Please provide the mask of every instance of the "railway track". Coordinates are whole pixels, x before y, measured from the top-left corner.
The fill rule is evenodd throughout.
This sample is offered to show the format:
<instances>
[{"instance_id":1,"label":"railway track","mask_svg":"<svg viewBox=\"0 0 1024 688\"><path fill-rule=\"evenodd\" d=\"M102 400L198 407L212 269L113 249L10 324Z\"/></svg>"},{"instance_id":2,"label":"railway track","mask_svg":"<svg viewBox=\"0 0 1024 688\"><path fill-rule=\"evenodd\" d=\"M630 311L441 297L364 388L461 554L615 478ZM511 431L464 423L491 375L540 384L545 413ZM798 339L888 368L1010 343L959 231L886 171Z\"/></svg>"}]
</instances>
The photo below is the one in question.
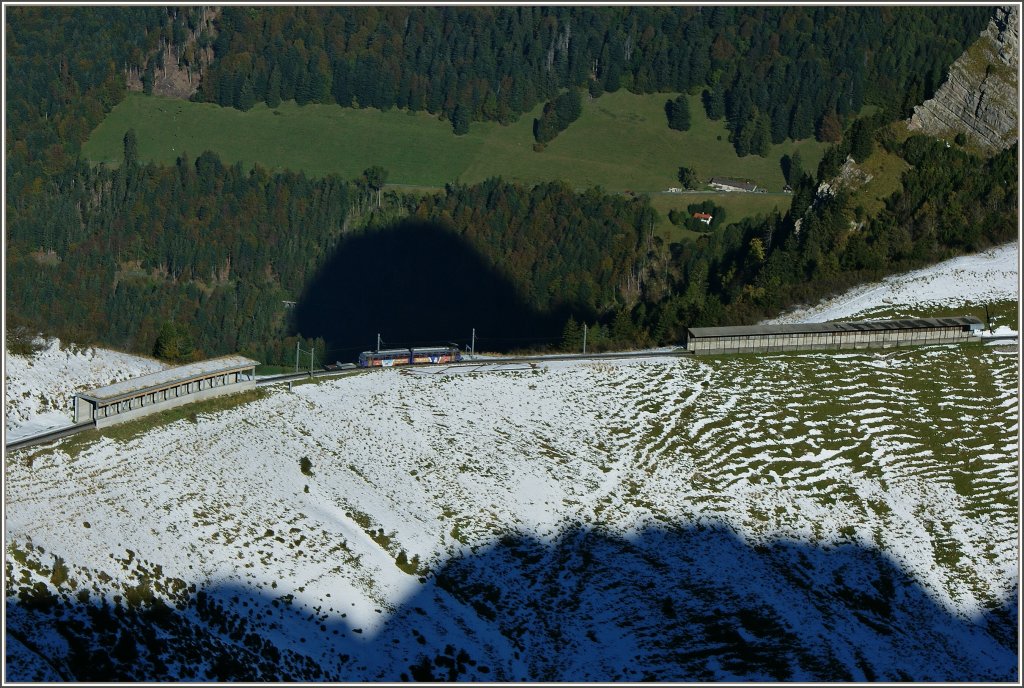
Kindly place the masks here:
<instances>
[{"instance_id":1,"label":"railway track","mask_svg":"<svg viewBox=\"0 0 1024 688\"><path fill-rule=\"evenodd\" d=\"M627 352L599 354L577 354L530 356L501 356L467 359L457 362L442 364L446 366L477 366L490 364L527 363L535 363L555 361L590 361L660 357L669 357L690 356L692 353L680 347L669 351ZM336 370L316 370L265 377L257 381L257 386L263 386L298 380L339 375L356 370L378 370L382 368L376 367L361 369L350 363L350 366Z\"/></svg>"},{"instance_id":2,"label":"railway track","mask_svg":"<svg viewBox=\"0 0 1024 688\"><path fill-rule=\"evenodd\" d=\"M492 357L468 360L446 364L448 366L477 366L490 364L533 363L560 361L590 361L693 356L692 352L680 347L667 351L627 352L600 354L569 354L559 355ZM60 428L21 439L4 445L5 453L61 439L94 427L94 420L84 423ZM301 380L341 375L359 369L353 363L338 370L317 370L271 376L259 379L256 384L261 387ZM1018 340L1018 335L992 335L979 337L984 342L1014 342Z\"/></svg>"},{"instance_id":3,"label":"railway track","mask_svg":"<svg viewBox=\"0 0 1024 688\"><path fill-rule=\"evenodd\" d=\"M513 357L491 357L446 364L454 366L475 366L494 363L521 363L550 361L599 360L651 357L677 356L686 350L679 349L678 351L662 352L573 355ZM94 421L59 428L4 444L5 453L54 441L83 431L95 427ZM294 381L341 375L358 369L353 363L349 366L336 370L317 370L271 376L257 380L257 386L262 387Z\"/></svg>"},{"instance_id":4,"label":"railway track","mask_svg":"<svg viewBox=\"0 0 1024 688\"><path fill-rule=\"evenodd\" d=\"M1009 342L1018 340L1019 336L1018 334L1005 334L1001 335L983 335L979 338L984 342L990 342L1005 341Z\"/></svg>"},{"instance_id":5,"label":"railway track","mask_svg":"<svg viewBox=\"0 0 1024 688\"><path fill-rule=\"evenodd\" d=\"M28 437L23 438L10 443L5 444L5 452L12 451L35 445L42 444L72 435L95 426L94 420L74 425L59 428Z\"/></svg>"}]
</instances>

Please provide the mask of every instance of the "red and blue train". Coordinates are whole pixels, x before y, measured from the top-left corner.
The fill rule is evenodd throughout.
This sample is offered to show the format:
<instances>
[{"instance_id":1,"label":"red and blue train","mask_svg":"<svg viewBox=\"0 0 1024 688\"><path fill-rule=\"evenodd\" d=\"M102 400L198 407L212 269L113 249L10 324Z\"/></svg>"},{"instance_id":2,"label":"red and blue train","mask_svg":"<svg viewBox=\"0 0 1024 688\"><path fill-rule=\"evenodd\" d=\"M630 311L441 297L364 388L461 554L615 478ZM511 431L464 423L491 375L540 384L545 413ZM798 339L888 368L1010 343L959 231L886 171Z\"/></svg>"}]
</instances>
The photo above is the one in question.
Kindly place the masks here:
<instances>
[{"instance_id":1,"label":"red and blue train","mask_svg":"<svg viewBox=\"0 0 1024 688\"><path fill-rule=\"evenodd\" d=\"M358 363L359 367L391 367L401 365L432 364L440 364L457 362L463 360L458 347L452 347L422 348L394 349L362 352L359 356Z\"/></svg>"}]
</instances>

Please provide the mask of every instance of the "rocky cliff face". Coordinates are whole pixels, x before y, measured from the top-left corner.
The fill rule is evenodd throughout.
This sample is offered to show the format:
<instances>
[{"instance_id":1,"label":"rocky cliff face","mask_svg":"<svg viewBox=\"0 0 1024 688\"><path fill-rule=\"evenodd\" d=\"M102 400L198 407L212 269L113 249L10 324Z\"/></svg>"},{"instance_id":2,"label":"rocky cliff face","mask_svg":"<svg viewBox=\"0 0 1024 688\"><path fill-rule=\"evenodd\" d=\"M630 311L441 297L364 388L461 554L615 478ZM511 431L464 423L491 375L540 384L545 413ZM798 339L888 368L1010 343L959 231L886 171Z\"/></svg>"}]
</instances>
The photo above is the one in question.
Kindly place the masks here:
<instances>
[{"instance_id":1,"label":"rocky cliff face","mask_svg":"<svg viewBox=\"0 0 1024 688\"><path fill-rule=\"evenodd\" d=\"M951 136L963 132L984 148L996 150L1011 147L1018 139L1018 97L1019 25L1018 6L996 7L992 20L979 38L950 68L948 78L932 98L916 108L909 122L910 129L938 136Z\"/></svg>"}]
</instances>

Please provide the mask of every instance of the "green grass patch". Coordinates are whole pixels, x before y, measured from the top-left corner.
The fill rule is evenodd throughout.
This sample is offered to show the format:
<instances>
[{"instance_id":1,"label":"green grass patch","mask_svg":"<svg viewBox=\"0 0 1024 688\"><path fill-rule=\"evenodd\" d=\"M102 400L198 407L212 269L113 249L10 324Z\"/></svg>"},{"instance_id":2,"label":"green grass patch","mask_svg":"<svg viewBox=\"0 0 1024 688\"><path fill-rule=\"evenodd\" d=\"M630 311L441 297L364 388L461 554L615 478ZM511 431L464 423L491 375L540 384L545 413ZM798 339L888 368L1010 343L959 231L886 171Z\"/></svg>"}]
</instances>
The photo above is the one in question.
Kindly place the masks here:
<instances>
[{"instance_id":1,"label":"green grass patch","mask_svg":"<svg viewBox=\"0 0 1024 688\"><path fill-rule=\"evenodd\" d=\"M875 483L884 492L890 483L921 480L952 488L963 500L963 515L1011 518L1016 512L1019 497L1008 469L1015 457L1008 453L1016 435L1016 412L1005 407L1008 381L1016 380L1018 364L1014 358L993 356L991 348L975 343L953 347L907 347L896 350L859 350L855 352L792 352L769 355L739 354L698 360L713 371L713 385L693 403L691 417L706 418L695 435L687 419L680 419L679 445L666 452L650 448L659 463L678 455L696 457L692 483L699 495L690 500L708 514L719 508L704 481L732 483L737 479L768 490L779 475L782 486L810 496L821 505L853 508L855 524L866 525L877 518L883 530L894 515L884 499L868 498L844 474ZM936 562L947 568L967 565L946 541L935 544ZM754 380L762 398L745 396L726 414L717 409ZM1016 318L1017 302L1006 302L991 310L999 318ZM765 528L775 528L787 519L777 514L767 517ZM677 410L666 407L664 420L681 418ZM959 315L959 310L911 315ZM749 516L756 525L761 519L753 511Z\"/></svg>"},{"instance_id":2,"label":"green grass patch","mask_svg":"<svg viewBox=\"0 0 1024 688\"><path fill-rule=\"evenodd\" d=\"M140 160L171 164L185 150L193 157L205 150L215 150L227 163L241 162L246 168L256 162L268 168L302 170L313 177L335 173L351 179L373 164L383 165L389 172L389 181L400 188L422 191L453 181L472 183L494 176L531 183L559 178L578 188L601 186L610 191L660 191L676 185L679 166L692 166L702 180L717 176L749 178L772 190L780 190L784 183L780 165L780 156L799 151L806 169L815 169L826 145L814 141L788 142L772 147L768 156L736 157L723 122L707 120L698 96L691 96L692 128L685 133L668 129L663 107L675 94L635 95L623 90L592 100L585 97L582 116L538 154L533 148L532 124L542 105L507 127L493 122L474 122L468 135L454 136L450 124L426 113L344 108L337 105L297 105L291 100L272 110L261 103L248 112L168 98L131 94L103 120L83 146L83 157L94 163L120 164L125 130L136 129Z\"/></svg>"},{"instance_id":3,"label":"green grass patch","mask_svg":"<svg viewBox=\"0 0 1024 688\"><path fill-rule=\"evenodd\" d=\"M374 521L368 514L354 509L346 512L346 515L359 525L362 530L379 546L384 550L390 552L390 546L395 533L387 534L382 527L378 527Z\"/></svg>"},{"instance_id":4,"label":"green grass patch","mask_svg":"<svg viewBox=\"0 0 1024 688\"><path fill-rule=\"evenodd\" d=\"M862 206L867 217L873 217L885 207L885 200L902 188L901 179L904 173L910 169L910 165L900 157L876 146L874 152L857 167L873 178L850 195L847 205L852 209Z\"/></svg>"},{"instance_id":5,"label":"green grass patch","mask_svg":"<svg viewBox=\"0 0 1024 688\"><path fill-rule=\"evenodd\" d=\"M314 384L312 385L318 385L330 381L337 376L332 376L331 378L325 377L310 377L289 381L292 387Z\"/></svg>"},{"instance_id":6,"label":"green grass patch","mask_svg":"<svg viewBox=\"0 0 1024 688\"><path fill-rule=\"evenodd\" d=\"M354 369L326 374L322 374L312 377L306 377L289 380L284 380L277 382L273 382L274 385L290 385L294 387L312 384L317 385L336 380L343 377L347 377L366 373L369 369ZM265 373L268 374L287 374L294 373L294 369L290 369L286 367L279 373Z\"/></svg>"},{"instance_id":7,"label":"green grass patch","mask_svg":"<svg viewBox=\"0 0 1024 688\"><path fill-rule=\"evenodd\" d=\"M296 372L294 367L274 365L266 365L262 364L255 367L255 375L275 375L292 373Z\"/></svg>"},{"instance_id":8,"label":"green grass patch","mask_svg":"<svg viewBox=\"0 0 1024 688\"><path fill-rule=\"evenodd\" d=\"M395 563L398 568L409 575L413 575L422 576L428 573L429 569L421 564L418 554L414 554L410 560L404 549L401 549L396 557Z\"/></svg>"},{"instance_id":9,"label":"green grass patch","mask_svg":"<svg viewBox=\"0 0 1024 688\"><path fill-rule=\"evenodd\" d=\"M766 193L693 192L684 194L664 193L650 194L651 205L658 213L659 218L655 228L656 233L669 243L696 239L703 234L672 224L668 218L669 211L673 210L685 212L688 206L709 200L726 210L726 224L738 222L745 218L771 214L775 209L782 215L789 209L792 199L792 194L776 193ZM712 226L713 231L722 230L722 224Z\"/></svg>"},{"instance_id":10,"label":"green grass patch","mask_svg":"<svg viewBox=\"0 0 1024 688\"><path fill-rule=\"evenodd\" d=\"M183 420L197 423L199 415L217 413L233 409L266 397L268 393L266 389L254 389L187 404L122 423L99 429L89 429L67 438L56 447L74 458L103 438L108 438L121 442L127 442L146 433L155 428Z\"/></svg>"}]
</instances>

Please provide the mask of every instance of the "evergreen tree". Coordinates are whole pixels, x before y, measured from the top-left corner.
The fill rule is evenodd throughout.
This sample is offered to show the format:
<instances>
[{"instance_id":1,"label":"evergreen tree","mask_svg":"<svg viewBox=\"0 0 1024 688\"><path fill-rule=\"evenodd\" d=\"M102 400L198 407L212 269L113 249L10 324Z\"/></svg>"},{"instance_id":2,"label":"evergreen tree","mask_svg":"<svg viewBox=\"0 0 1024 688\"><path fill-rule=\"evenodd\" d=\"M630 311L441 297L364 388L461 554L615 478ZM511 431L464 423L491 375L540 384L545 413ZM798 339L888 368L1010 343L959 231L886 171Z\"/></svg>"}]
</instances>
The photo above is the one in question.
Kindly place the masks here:
<instances>
[{"instance_id":1,"label":"evergreen tree","mask_svg":"<svg viewBox=\"0 0 1024 688\"><path fill-rule=\"evenodd\" d=\"M463 135L469 132L470 124L470 115L467 107L460 103L455 108L452 118L452 122L453 130L456 135Z\"/></svg>"},{"instance_id":2,"label":"evergreen tree","mask_svg":"<svg viewBox=\"0 0 1024 688\"><path fill-rule=\"evenodd\" d=\"M717 84L709 89L704 89L702 98L707 116L710 120L717 120L722 118L725 113L725 105L724 90L720 84Z\"/></svg>"},{"instance_id":3,"label":"evergreen tree","mask_svg":"<svg viewBox=\"0 0 1024 688\"><path fill-rule=\"evenodd\" d=\"M556 116L550 102L545 107L540 118L534 120L533 132L536 140L539 144L544 144L554 139L557 135L559 130Z\"/></svg>"},{"instance_id":4,"label":"evergreen tree","mask_svg":"<svg viewBox=\"0 0 1024 688\"><path fill-rule=\"evenodd\" d=\"M154 346L153 352L155 357L172 362L182 362L188 360L192 355L194 350L191 336L185 327L173 322L168 321L162 325Z\"/></svg>"},{"instance_id":5,"label":"evergreen tree","mask_svg":"<svg viewBox=\"0 0 1024 688\"><path fill-rule=\"evenodd\" d=\"M134 128L129 128L126 132L123 138L123 159L125 168L131 168L137 166L138 156L138 147L137 136Z\"/></svg>"},{"instance_id":6,"label":"evergreen tree","mask_svg":"<svg viewBox=\"0 0 1024 688\"><path fill-rule=\"evenodd\" d=\"M799 151L794 151L792 155L786 154L781 157L780 164L786 183L792 187L796 185L803 173L802 162L802 158Z\"/></svg>"},{"instance_id":7,"label":"evergreen tree","mask_svg":"<svg viewBox=\"0 0 1024 688\"><path fill-rule=\"evenodd\" d=\"M804 174L802 157L799 151L794 151L791 157L790 174L788 180L791 185L795 185L797 182Z\"/></svg>"},{"instance_id":8,"label":"evergreen tree","mask_svg":"<svg viewBox=\"0 0 1024 688\"><path fill-rule=\"evenodd\" d=\"M691 122L688 102L688 98L683 94L672 100L666 101L665 107L669 128L681 131L687 131L690 127Z\"/></svg>"},{"instance_id":9,"label":"evergreen tree","mask_svg":"<svg viewBox=\"0 0 1024 688\"><path fill-rule=\"evenodd\" d=\"M364 170L363 176L366 186L377 195L377 204L380 208L381 200L381 191L386 182L388 174L387 170L379 165L376 165Z\"/></svg>"},{"instance_id":10,"label":"evergreen tree","mask_svg":"<svg viewBox=\"0 0 1024 688\"><path fill-rule=\"evenodd\" d=\"M614 346L625 347L632 345L636 337L636 329L630 317L628 309L622 307L616 314L611 327L611 337Z\"/></svg>"},{"instance_id":11,"label":"evergreen tree","mask_svg":"<svg viewBox=\"0 0 1024 688\"><path fill-rule=\"evenodd\" d=\"M815 131L812 105L804 101L798 99L792 109L792 114L790 122L789 137L795 140L801 140L806 139L814 135Z\"/></svg>"},{"instance_id":12,"label":"evergreen tree","mask_svg":"<svg viewBox=\"0 0 1024 688\"><path fill-rule=\"evenodd\" d=\"M243 111L248 111L256 104L256 98L255 89L251 77L247 77L244 81L239 93L238 108Z\"/></svg>"},{"instance_id":13,"label":"evergreen tree","mask_svg":"<svg viewBox=\"0 0 1024 688\"><path fill-rule=\"evenodd\" d=\"M750 142L750 152L758 155L762 157L767 157L769 153L771 144L770 135L770 123L766 114L756 113L751 127Z\"/></svg>"},{"instance_id":14,"label":"evergreen tree","mask_svg":"<svg viewBox=\"0 0 1024 688\"><path fill-rule=\"evenodd\" d=\"M678 171L678 179L685 189L697 189L700 183L695 171L691 167L681 166Z\"/></svg>"},{"instance_id":15,"label":"evergreen tree","mask_svg":"<svg viewBox=\"0 0 1024 688\"><path fill-rule=\"evenodd\" d=\"M858 119L851 125L850 136L850 155L858 162L864 162L871 154L873 150L873 130L868 120L862 119Z\"/></svg>"},{"instance_id":16,"label":"evergreen tree","mask_svg":"<svg viewBox=\"0 0 1024 688\"><path fill-rule=\"evenodd\" d=\"M563 329L562 342L562 348L567 351L574 352L580 351L582 344L582 329L580 325L571 315Z\"/></svg>"},{"instance_id":17,"label":"evergreen tree","mask_svg":"<svg viewBox=\"0 0 1024 688\"><path fill-rule=\"evenodd\" d=\"M534 135L537 142L543 144L549 142L579 117L582 111L582 102L580 94L577 90L572 89L545 105L541 117L534 120Z\"/></svg>"},{"instance_id":18,"label":"evergreen tree","mask_svg":"<svg viewBox=\"0 0 1024 688\"><path fill-rule=\"evenodd\" d=\"M603 87L604 92L615 92L621 87L621 80L622 70L620 65L617 61L613 61L606 71Z\"/></svg>"},{"instance_id":19,"label":"evergreen tree","mask_svg":"<svg viewBox=\"0 0 1024 688\"><path fill-rule=\"evenodd\" d=\"M155 64L151 59L147 65L142 77L143 93L146 95L152 95L155 79Z\"/></svg>"},{"instance_id":20,"label":"evergreen tree","mask_svg":"<svg viewBox=\"0 0 1024 688\"><path fill-rule=\"evenodd\" d=\"M266 95L266 104L272 109L277 108L281 102L281 73L275 64L271 71L268 80Z\"/></svg>"},{"instance_id":21,"label":"evergreen tree","mask_svg":"<svg viewBox=\"0 0 1024 688\"><path fill-rule=\"evenodd\" d=\"M556 120L559 131L566 129L571 123L578 119L582 112L582 102L580 94L575 88L568 91L560 95L554 102L554 109L556 116Z\"/></svg>"}]
</instances>

